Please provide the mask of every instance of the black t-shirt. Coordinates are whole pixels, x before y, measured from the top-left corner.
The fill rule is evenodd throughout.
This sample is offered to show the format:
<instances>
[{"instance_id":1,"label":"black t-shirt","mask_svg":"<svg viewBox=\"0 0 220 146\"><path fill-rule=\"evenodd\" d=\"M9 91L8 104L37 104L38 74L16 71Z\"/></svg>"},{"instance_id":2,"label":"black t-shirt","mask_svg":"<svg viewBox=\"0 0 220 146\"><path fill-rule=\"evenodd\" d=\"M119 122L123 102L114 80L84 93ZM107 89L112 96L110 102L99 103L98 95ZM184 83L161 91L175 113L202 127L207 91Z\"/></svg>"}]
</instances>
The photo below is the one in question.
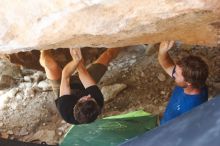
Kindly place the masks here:
<instances>
[{"instance_id":1,"label":"black t-shirt","mask_svg":"<svg viewBox=\"0 0 220 146\"><path fill-rule=\"evenodd\" d=\"M67 123L74 124L79 124L78 121L75 120L73 113L73 109L78 100L82 97L90 94L92 98L94 98L99 106L101 107L99 108L103 108L104 103L104 99L102 94L100 90L97 86L96 84L78 92L74 93L71 95L64 95L60 97L56 100L55 101L57 108L59 112L62 117Z\"/></svg>"}]
</instances>

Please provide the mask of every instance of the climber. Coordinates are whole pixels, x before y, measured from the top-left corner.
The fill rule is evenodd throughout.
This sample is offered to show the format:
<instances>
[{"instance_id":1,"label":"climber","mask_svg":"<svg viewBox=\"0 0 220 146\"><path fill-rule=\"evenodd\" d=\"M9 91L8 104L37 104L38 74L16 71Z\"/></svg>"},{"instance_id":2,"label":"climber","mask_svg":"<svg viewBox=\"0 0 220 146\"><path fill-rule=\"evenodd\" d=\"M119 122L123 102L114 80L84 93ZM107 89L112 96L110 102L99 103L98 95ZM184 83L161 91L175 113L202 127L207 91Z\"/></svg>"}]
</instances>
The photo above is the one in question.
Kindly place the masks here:
<instances>
[{"instance_id":1,"label":"climber","mask_svg":"<svg viewBox=\"0 0 220 146\"><path fill-rule=\"evenodd\" d=\"M55 101L58 110L61 116L67 123L74 124L79 124L90 123L96 120L99 114L101 113L104 103L103 95L97 85L96 85L107 70L107 66L111 60L117 56L119 49L117 48L109 48L92 64L86 69L84 65L80 49L70 49L70 53L72 57L72 61L71 61L62 69L57 63L52 56L49 50L41 51L40 59L40 63L45 70L47 78L50 80L52 87L56 97L59 97ZM77 70L77 74L71 75Z\"/></svg>"},{"instance_id":2,"label":"climber","mask_svg":"<svg viewBox=\"0 0 220 146\"><path fill-rule=\"evenodd\" d=\"M174 62L169 55L168 52L172 47L174 43L174 41L163 41L165 42L161 42L159 50L158 58L159 62L162 67L169 75L170 76L175 79L176 86L175 87L169 100L168 104L161 120L160 123L162 125L182 114L189 111L195 107L203 103L208 100L208 92L207 87L205 83L208 76L208 67L206 63L199 57L190 55L185 57L184 57L175 63Z\"/></svg>"}]
</instances>

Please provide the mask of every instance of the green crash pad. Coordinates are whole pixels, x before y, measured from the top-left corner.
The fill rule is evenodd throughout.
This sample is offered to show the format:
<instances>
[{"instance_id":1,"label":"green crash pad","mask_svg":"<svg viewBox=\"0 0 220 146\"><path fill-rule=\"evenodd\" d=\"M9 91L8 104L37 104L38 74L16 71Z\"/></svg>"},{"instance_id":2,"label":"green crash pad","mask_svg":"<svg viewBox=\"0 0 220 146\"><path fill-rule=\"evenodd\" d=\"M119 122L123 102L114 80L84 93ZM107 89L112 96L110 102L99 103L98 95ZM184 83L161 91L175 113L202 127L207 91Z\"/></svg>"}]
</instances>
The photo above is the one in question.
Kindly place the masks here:
<instances>
[{"instance_id":1,"label":"green crash pad","mask_svg":"<svg viewBox=\"0 0 220 146\"><path fill-rule=\"evenodd\" d=\"M72 127L65 136L61 143L60 142L60 146L115 146L133 137L140 135L153 128L156 127L156 117L149 114L141 110L142 111L137 111L126 114L109 117L102 119L97 120L94 122L89 124L85 124L72 126Z\"/></svg>"}]
</instances>

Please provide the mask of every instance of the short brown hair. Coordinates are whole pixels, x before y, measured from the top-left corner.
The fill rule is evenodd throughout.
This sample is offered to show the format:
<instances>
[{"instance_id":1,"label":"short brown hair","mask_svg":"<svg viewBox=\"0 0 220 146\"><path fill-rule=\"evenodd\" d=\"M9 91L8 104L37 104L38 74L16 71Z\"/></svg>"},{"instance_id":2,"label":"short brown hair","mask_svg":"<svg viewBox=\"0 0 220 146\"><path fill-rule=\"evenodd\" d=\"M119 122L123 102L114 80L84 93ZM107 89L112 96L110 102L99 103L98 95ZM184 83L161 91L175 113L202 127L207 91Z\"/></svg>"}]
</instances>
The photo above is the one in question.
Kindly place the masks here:
<instances>
[{"instance_id":1,"label":"short brown hair","mask_svg":"<svg viewBox=\"0 0 220 146\"><path fill-rule=\"evenodd\" d=\"M184 57L178 61L177 60L177 64L182 70L182 74L184 78L185 81L191 83L194 88L201 88L206 85L205 84L205 83L208 76L208 65L199 57L191 55Z\"/></svg>"},{"instance_id":2,"label":"short brown hair","mask_svg":"<svg viewBox=\"0 0 220 146\"><path fill-rule=\"evenodd\" d=\"M91 100L87 101L81 102L77 102L77 103L74 107L74 111L73 113L76 121L77 120L80 124L89 123L90 123L96 120L98 116L101 112L101 110L99 106L95 101Z\"/></svg>"}]
</instances>

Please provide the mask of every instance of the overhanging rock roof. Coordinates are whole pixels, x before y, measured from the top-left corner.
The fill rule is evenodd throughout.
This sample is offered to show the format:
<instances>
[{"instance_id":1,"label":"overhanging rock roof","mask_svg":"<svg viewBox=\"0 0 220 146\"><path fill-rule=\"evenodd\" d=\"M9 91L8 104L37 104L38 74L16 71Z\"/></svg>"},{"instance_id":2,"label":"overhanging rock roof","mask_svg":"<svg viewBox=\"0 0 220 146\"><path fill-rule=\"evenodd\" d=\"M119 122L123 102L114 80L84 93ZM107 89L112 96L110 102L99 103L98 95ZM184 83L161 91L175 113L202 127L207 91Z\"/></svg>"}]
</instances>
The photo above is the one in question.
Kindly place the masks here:
<instances>
[{"instance_id":1,"label":"overhanging rock roof","mask_svg":"<svg viewBox=\"0 0 220 146\"><path fill-rule=\"evenodd\" d=\"M65 48L74 47L116 47L159 42L165 40L179 40L189 44L197 44L215 46L218 44L218 33L220 33L220 0L181 0L177 1L169 0L97 0L81 0L77 1L69 0L52 0L54 2L42 0L25 0L15 1L1 0L0 11L0 53L15 53L19 51L26 51L36 49Z\"/></svg>"}]
</instances>

